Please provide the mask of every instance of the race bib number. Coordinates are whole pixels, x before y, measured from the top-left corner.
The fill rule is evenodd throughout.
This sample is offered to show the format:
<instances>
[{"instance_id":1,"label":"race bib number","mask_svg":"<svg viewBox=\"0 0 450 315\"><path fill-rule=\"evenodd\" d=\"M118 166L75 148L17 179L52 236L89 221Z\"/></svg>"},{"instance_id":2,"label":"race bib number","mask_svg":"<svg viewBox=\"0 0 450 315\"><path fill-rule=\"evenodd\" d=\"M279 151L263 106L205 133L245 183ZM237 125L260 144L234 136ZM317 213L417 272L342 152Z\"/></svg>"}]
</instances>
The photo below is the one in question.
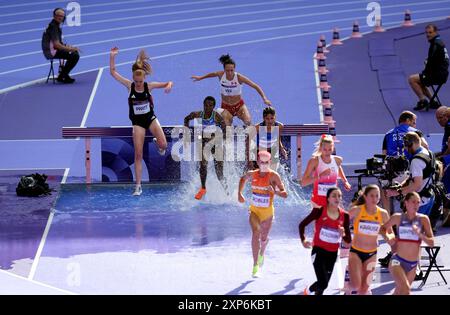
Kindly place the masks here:
<instances>
[{"instance_id":1,"label":"race bib number","mask_svg":"<svg viewBox=\"0 0 450 315\"><path fill-rule=\"evenodd\" d=\"M133 110L135 115L141 115L146 114L150 112L150 105L151 104L147 103L149 102L141 104L133 105Z\"/></svg>"},{"instance_id":2,"label":"race bib number","mask_svg":"<svg viewBox=\"0 0 450 315\"><path fill-rule=\"evenodd\" d=\"M320 184L319 182L318 187L318 195L321 196L326 196L327 192L330 188L334 188L337 186L333 184Z\"/></svg>"},{"instance_id":3,"label":"race bib number","mask_svg":"<svg viewBox=\"0 0 450 315\"><path fill-rule=\"evenodd\" d=\"M403 240L410 240L417 241L419 240L419 236L413 231L412 226L400 226L399 229L399 238Z\"/></svg>"},{"instance_id":4,"label":"race bib number","mask_svg":"<svg viewBox=\"0 0 450 315\"><path fill-rule=\"evenodd\" d=\"M339 231L335 229L327 228L322 227L319 235L319 239L324 242L335 244L339 243L340 241L340 235Z\"/></svg>"},{"instance_id":5,"label":"race bib number","mask_svg":"<svg viewBox=\"0 0 450 315\"><path fill-rule=\"evenodd\" d=\"M269 207L270 201L270 195L266 194L262 194L254 193L253 192L251 202L252 206L258 207L265 208Z\"/></svg>"},{"instance_id":6,"label":"race bib number","mask_svg":"<svg viewBox=\"0 0 450 315\"><path fill-rule=\"evenodd\" d=\"M358 228L360 233L362 234L369 235L378 235L380 229L380 225L378 222L364 221L360 221L359 224Z\"/></svg>"}]
</instances>

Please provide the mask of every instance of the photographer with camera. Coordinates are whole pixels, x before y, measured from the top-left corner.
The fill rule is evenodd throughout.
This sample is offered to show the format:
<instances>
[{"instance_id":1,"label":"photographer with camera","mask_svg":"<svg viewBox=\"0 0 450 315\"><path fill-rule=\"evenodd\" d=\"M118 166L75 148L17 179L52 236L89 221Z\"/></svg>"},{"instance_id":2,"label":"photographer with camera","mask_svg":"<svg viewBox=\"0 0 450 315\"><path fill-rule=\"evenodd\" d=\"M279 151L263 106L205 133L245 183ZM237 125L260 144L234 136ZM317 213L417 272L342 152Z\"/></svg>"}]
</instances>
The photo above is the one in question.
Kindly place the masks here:
<instances>
[{"instance_id":1,"label":"photographer with camera","mask_svg":"<svg viewBox=\"0 0 450 315\"><path fill-rule=\"evenodd\" d=\"M387 189L387 197L403 196L410 192L418 192L421 198L420 208L419 208L418 212L429 216L434 200L434 193L432 189L432 184L434 183L434 179L436 163L434 155L431 151L421 145L421 138L414 132L408 132L403 139L404 145L411 156L410 161L410 178L403 181L397 189Z\"/></svg>"},{"instance_id":2,"label":"photographer with camera","mask_svg":"<svg viewBox=\"0 0 450 315\"><path fill-rule=\"evenodd\" d=\"M398 121L399 125L386 133L383 142L382 153L388 157L396 157L404 155L408 159L411 157L404 145L403 140L404 135L409 132L414 132L419 136L423 147L428 148L428 144L424 138L422 132L415 128L416 124L417 116L410 111L403 111L399 117ZM386 189L382 189L381 194L381 201L384 208L389 211L391 215L394 211L393 207L391 207L391 201L386 194ZM408 175L406 172L397 177L393 178L393 182L399 183L404 181ZM389 183L385 181L380 182L382 187L386 187Z\"/></svg>"}]
</instances>

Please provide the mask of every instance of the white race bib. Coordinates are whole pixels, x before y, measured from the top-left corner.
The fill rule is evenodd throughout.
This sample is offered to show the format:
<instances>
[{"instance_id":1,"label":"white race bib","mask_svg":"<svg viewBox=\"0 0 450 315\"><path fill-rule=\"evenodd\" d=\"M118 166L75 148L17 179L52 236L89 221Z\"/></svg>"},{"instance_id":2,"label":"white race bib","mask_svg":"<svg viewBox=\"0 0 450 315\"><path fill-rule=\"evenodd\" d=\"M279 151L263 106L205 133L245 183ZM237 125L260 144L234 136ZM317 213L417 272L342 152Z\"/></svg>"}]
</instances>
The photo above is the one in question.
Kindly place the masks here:
<instances>
[{"instance_id":1,"label":"white race bib","mask_svg":"<svg viewBox=\"0 0 450 315\"><path fill-rule=\"evenodd\" d=\"M405 240L410 240L417 241L419 240L419 236L413 231L412 226L400 226L399 229L399 238Z\"/></svg>"},{"instance_id":2,"label":"white race bib","mask_svg":"<svg viewBox=\"0 0 450 315\"><path fill-rule=\"evenodd\" d=\"M142 104L137 105L133 105L133 110L135 115L141 115L146 114L150 112L150 104L147 102Z\"/></svg>"},{"instance_id":3,"label":"white race bib","mask_svg":"<svg viewBox=\"0 0 450 315\"><path fill-rule=\"evenodd\" d=\"M330 188L334 188L337 186L334 184L323 184L319 183L318 186L318 195L321 196L326 196L327 192Z\"/></svg>"},{"instance_id":4,"label":"white race bib","mask_svg":"<svg viewBox=\"0 0 450 315\"><path fill-rule=\"evenodd\" d=\"M380 229L380 225L378 222L366 221L360 221L359 224L358 229L361 234L370 235L378 235Z\"/></svg>"},{"instance_id":5,"label":"white race bib","mask_svg":"<svg viewBox=\"0 0 450 315\"><path fill-rule=\"evenodd\" d=\"M329 243L336 244L340 242L340 234L338 230L329 228L322 227L319 235L319 239L322 241Z\"/></svg>"},{"instance_id":6,"label":"white race bib","mask_svg":"<svg viewBox=\"0 0 450 315\"><path fill-rule=\"evenodd\" d=\"M266 194L264 194L252 193L252 197L251 202L252 206L258 207L265 208L269 207L270 201L270 195Z\"/></svg>"}]
</instances>

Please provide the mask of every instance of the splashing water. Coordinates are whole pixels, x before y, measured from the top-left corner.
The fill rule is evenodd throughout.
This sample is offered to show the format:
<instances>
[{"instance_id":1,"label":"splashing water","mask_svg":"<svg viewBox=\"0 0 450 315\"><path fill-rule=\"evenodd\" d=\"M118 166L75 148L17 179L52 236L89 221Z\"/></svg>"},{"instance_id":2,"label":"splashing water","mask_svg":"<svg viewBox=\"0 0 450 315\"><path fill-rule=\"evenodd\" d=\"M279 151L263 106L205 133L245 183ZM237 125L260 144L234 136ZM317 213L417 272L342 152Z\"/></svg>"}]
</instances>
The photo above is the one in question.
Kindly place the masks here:
<instances>
[{"instance_id":1,"label":"splashing water","mask_svg":"<svg viewBox=\"0 0 450 315\"><path fill-rule=\"evenodd\" d=\"M173 205L179 207L180 209L187 210L199 205L199 203L214 205L223 205L244 206L237 201L239 180L243 174L244 165L243 162L224 162L224 176L228 189L228 195L222 185L217 178L213 162L208 163L208 172L206 184L207 192L201 201L196 200L194 196L201 187L198 162L184 162L187 170L186 183L180 188L181 192L176 198L172 198ZM292 175L284 167L280 166L277 171L280 175L282 181L288 194L286 199L275 197L275 204L280 203L289 206L298 206L303 208L310 206L309 197L304 191L301 186L292 179ZM244 190L244 195L247 199L250 194L250 185L247 183ZM245 206L248 206L247 201Z\"/></svg>"}]
</instances>

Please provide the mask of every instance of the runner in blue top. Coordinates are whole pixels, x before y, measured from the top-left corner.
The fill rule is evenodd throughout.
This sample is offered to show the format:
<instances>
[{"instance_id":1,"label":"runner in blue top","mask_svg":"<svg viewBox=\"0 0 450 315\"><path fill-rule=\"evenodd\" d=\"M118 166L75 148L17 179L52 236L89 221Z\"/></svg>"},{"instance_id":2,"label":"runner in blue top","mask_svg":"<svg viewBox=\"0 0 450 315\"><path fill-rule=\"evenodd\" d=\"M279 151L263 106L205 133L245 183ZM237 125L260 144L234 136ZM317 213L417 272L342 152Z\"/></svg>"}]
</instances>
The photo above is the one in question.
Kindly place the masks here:
<instances>
[{"instance_id":1,"label":"runner in blue top","mask_svg":"<svg viewBox=\"0 0 450 315\"><path fill-rule=\"evenodd\" d=\"M224 179L223 172L223 156L218 156L222 151L216 152L216 145L219 145L220 141L215 143L215 134L220 132L216 127L221 127L222 134L225 134L226 125L224 120L221 115L214 110L216 102L213 96L209 96L204 99L204 107L203 111L195 111L186 116L184 120L184 126L189 128L189 122L194 119L201 119L202 136L200 136L202 140L202 157L200 163L200 170L201 188L195 196L197 200L201 200L206 193L206 186L207 170L209 154L213 154L214 158L214 163L217 177L227 193L227 186Z\"/></svg>"}]
</instances>

